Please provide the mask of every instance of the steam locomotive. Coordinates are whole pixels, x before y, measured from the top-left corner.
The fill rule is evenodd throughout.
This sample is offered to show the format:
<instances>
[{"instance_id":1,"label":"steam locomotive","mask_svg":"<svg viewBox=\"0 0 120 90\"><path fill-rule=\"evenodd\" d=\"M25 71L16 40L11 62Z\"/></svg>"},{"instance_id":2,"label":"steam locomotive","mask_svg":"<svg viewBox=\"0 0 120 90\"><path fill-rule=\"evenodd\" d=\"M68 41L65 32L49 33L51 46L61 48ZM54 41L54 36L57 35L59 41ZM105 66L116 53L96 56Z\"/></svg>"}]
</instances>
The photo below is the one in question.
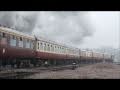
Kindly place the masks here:
<instances>
[{"instance_id":1,"label":"steam locomotive","mask_svg":"<svg viewBox=\"0 0 120 90\"><path fill-rule=\"evenodd\" d=\"M58 65L69 65L73 63L80 64L90 64L102 62L113 62L113 56L111 55L95 52L82 50L80 49L67 46L48 40L38 37L29 35L12 29L7 27L0 26L0 66L3 66L10 65L13 67L21 67L38 66L45 66L46 64L51 66L53 65L57 66Z\"/></svg>"}]
</instances>

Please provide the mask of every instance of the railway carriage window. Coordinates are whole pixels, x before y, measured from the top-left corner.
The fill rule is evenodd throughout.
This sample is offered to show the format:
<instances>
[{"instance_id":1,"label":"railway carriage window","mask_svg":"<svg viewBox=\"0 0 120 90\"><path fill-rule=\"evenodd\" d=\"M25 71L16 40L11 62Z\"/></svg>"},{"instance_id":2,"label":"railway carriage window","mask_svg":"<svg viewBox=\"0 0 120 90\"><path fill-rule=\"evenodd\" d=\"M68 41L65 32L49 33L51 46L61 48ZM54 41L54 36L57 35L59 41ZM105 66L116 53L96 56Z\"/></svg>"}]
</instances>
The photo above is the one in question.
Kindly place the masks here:
<instances>
[{"instance_id":1,"label":"railway carriage window","mask_svg":"<svg viewBox=\"0 0 120 90\"><path fill-rule=\"evenodd\" d=\"M71 50L69 50L69 54L71 54Z\"/></svg>"},{"instance_id":2,"label":"railway carriage window","mask_svg":"<svg viewBox=\"0 0 120 90\"><path fill-rule=\"evenodd\" d=\"M68 51L66 47L66 55Z\"/></svg>"},{"instance_id":3,"label":"railway carriage window","mask_svg":"<svg viewBox=\"0 0 120 90\"><path fill-rule=\"evenodd\" d=\"M56 52L56 46L54 46L54 52Z\"/></svg>"},{"instance_id":4,"label":"railway carriage window","mask_svg":"<svg viewBox=\"0 0 120 90\"><path fill-rule=\"evenodd\" d=\"M60 46L59 48L59 54L60 52Z\"/></svg>"},{"instance_id":5,"label":"railway carriage window","mask_svg":"<svg viewBox=\"0 0 120 90\"><path fill-rule=\"evenodd\" d=\"M39 48L39 42L38 44L38 50Z\"/></svg>"},{"instance_id":6,"label":"railway carriage window","mask_svg":"<svg viewBox=\"0 0 120 90\"><path fill-rule=\"evenodd\" d=\"M49 51L49 43L47 46L47 51Z\"/></svg>"},{"instance_id":7,"label":"railway carriage window","mask_svg":"<svg viewBox=\"0 0 120 90\"><path fill-rule=\"evenodd\" d=\"M70 51L68 48L68 55Z\"/></svg>"},{"instance_id":8,"label":"railway carriage window","mask_svg":"<svg viewBox=\"0 0 120 90\"><path fill-rule=\"evenodd\" d=\"M41 44L42 46L42 43Z\"/></svg>"},{"instance_id":9,"label":"railway carriage window","mask_svg":"<svg viewBox=\"0 0 120 90\"><path fill-rule=\"evenodd\" d=\"M60 54L61 52L61 46L60 48Z\"/></svg>"},{"instance_id":10,"label":"railway carriage window","mask_svg":"<svg viewBox=\"0 0 120 90\"><path fill-rule=\"evenodd\" d=\"M56 45L56 52L58 52L58 47Z\"/></svg>"},{"instance_id":11,"label":"railway carriage window","mask_svg":"<svg viewBox=\"0 0 120 90\"><path fill-rule=\"evenodd\" d=\"M66 53L66 48L64 48L64 53Z\"/></svg>"},{"instance_id":12,"label":"railway carriage window","mask_svg":"<svg viewBox=\"0 0 120 90\"><path fill-rule=\"evenodd\" d=\"M61 48L61 54L62 52L62 46Z\"/></svg>"},{"instance_id":13,"label":"railway carriage window","mask_svg":"<svg viewBox=\"0 0 120 90\"><path fill-rule=\"evenodd\" d=\"M12 39L15 39L15 36L13 34Z\"/></svg>"},{"instance_id":14,"label":"railway carriage window","mask_svg":"<svg viewBox=\"0 0 120 90\"><path fill-rule=\"evenodd\" d=\"M55 52L57 52L57 46L55 46Z\"/></svg>"},{"instance_id":15,"label":"railway carriage window","mask_svg":"<svg viewBox=\"0 0 120 90\"><path fill-rule=\"evenodd\" d=\"M35 47L35 42L34 41L32 42L33 48L34 50Z\"/></svg>"},{"instance_id":16,"label":"railway carriage window","mask_svg":"<svg viewBox=\"0 0 120 90\"><path fill-rule=\"evenodd\" d=\"M44 51L46 51L46 44L44 44Z\"/></svg>"},{"instance_id":17,"label":"railway carriage window","mask_svg":"<svg viewBox=\"0 0 120 90\"><path fill-rule=\"evenodd\" d=\"M46 44L46 51L48 51L48 44Z\"/></svg>"},{"instance_id":18,"label":"railway carriage window","mask_svg":"<svg viewBox=\"0 0 120 90\"><path fill-rule=\"evenodd\" d=\"M6 38L6 34L3 32L4 33L0 33L0 35L2 38Z\"/></svg>"},{"instance_id":19,"label":"railway carriage window","mask_svg":"<svg viewBox=\"0 0 120 90\"><path fill-rule=\"evenodd\" d=\"M23 47L23 40L21 36L19 39L19 47Z\"/></svg>"},{"instance_id":20,"label":"railway carriage window","mask_svg":"<svg viewBox=\"0 0 120 90\"><path fill-rule=\"evenodd\" d=\"M57 53L59 53L59 47L57 47Z\"/></svg>"},{"instance_id":21,"label":"railway carriage window","mask_svg":"<svg viewBox=\"0 0 120 90\"><path fill-rule=\"evenodd\" d=\"M22 41L22 37L20 37L20 41Z\"/></svg>"},{"instance_id":22,"label":"railway carriage window","mask_svg":"<svg viewBox=\"0 0 120 90\"><path fill-rule=\"evenodd\" d=\"M62 48L61 46L60 51L62 54Z\"/></svg>"},{"instance_id":23,"label":"railway carriage window","mask_svg":"<svg viewBox=\"0 0 120 90\"><path fill-rule=\"evenodd\" d=\"M67 53L67 47L66 49L66 55Z\"/></svg>"},{"instance_id":24,"label":"railway carriage window","mask_svg":"<svg viewBox=\"0 0 120 90\"><path fill-rule=\"evenodd\" d=\"M50 45L48 43L48 51L50 51Z\"/></svg>"},{"instance_id":25,"label":"railway carriage window","mask_svg":"<svg viewBox=\"0 0 120 90\"><path fill-rule=\"evenodd\" d=\"M2 37L5 38L6 36L6 34L4 33L2 33Z\"/></svg>"},{"instance_id":26,"label":"railway carriage window","mask_svg":"<svg viewBox=\"0 0 120 90\"><path fill-rule=\"evenodd\" d=\"M59 54L59 48L58 46L57 51Z\"/></svg>"},{"instance_id":27,"label":"railway carriage window","mask_svg":"<svg viewBox=\"0 0 120 90\"><path fill-rule=\"evenodd\" d=\"M54 48L54 52L56 52L56 45Z\"/></svg>"},{"instance_id":28,"label":"railway carriage window","mask_svg":"<svg viewBox=\"0 0 120 90\"><path fill-rule=\"evenodd\" d=\"M66 55L68 52L67 47L66 49Z\"/></svg>"},{"instance_id":29,"label":"railway carriage window","mask_svg":"<svg viewBox=\"0 0 120 90\"><path fill-rule=\"evenodd\" d=\"M62 53L64 53L64 48L61 48Z\"/></svg>"},{"instance_id":30,"label":"railway carriage window","mask_svg":"<svg viewBox=\"0 0 120 90\"><path fill-rule=\"evenodd\" d=\"M67 53L67 48L65 48L65 53Z\"/></svg>"},{"instance_id":31,"label":"railway carriage window","mask_svg":"<svg viewBox=\"0 0 120 90\"><path fill-rule=\"evenodd\" d=\"M64 48L62 48L62 52L64 53Z\"/></svg>"},{"instance_id":32,"label":"railway carriage window","mask_svg":"<svg viewBox=\"0 0 120 90\"><path fill-rule=\"evenodd\" d=\"M50 45L50 51L52 51L52 45Z\"/></svg>"},{"instance_id":33,"label":"railway carriage window","mask_svg":"<svg viewBox=\"0 0 120 90\"><path fill-rule=\"evenodd\" d=\"M49 45L49 52L51 48L51 45Z\"/></svg>"},{"instance_id":34,"label":"railway carriage window","mask_svg":"<svg viewBox=\"0 0 120 90\"><path fill-rule=\"evenodd\" d=\"M61 53L61 50L59 46L59 53Z\"/></svg>"},{"instance_id":35,"label":"railway carriage window","mask_svg":"<svg viewBox=\"0 0 120 90\"><path fill-rule=\"evenodd\" d=\"M70 54L70 50L68 48L68 54Z\"/></svg>"},{"instance_id":36,"label":"railway carriage window","mask_svg":"<svg viewBox=\"0 0 120 90\"><path fill-rule=\"evenodd\" d=\"M40 43L40 50L43 50L43 43Z\"/></svg>"},{"instance_id":37,"label":"railway carriage window","mask_svg":"<svg viewBox=\"0 0 120 90\"><path fill-rule=\"evenodd\" d=\"M46 42L46 51L48 51L48 46Z\"/></svg>"},{"instance_id":38,"label":"railway carriage window","mask_svg":"<svg viewBox=\"0 0 120 90\"><path fill-rule=\"evenodd\" d=\"M62 46L61 48L61 54L62 52Z\"/></svg>"},{"instance_id":39,"label":"railway carriage window","mask_svg":"<svg viewBox=\"0 0 120 90\"><path fill-rule=\"evenodd\" d=\"M16 46L16 37L13 35L11 35L10 38L10 46Z\"/></svg>"},{"instance_id":40,"label":"railway carriage window","mask_svg":"<svg viewBox=\"0 0 120 90\"><path fill-rule=\"evenodd\" d=\"M24 39L23 42L23 47L26 48L26 45L27 39Z\"/></svg>"},{"instance_id":41,"label":"railway carriage window","mask_svg":"<svg viewBox=\"0 0 120 90\"><path fill-rule=\"evenodd\" d=\"M56 45L56 52L58 52L58 47Z\"/></svg>"},{"instance_id":42,"label":"railway carriage window","mask_svg":"<svg viewBox=\"0 0 120 90\"><path fill-rule=\"evenodd\" d=\"M65 48L63 48L63 53L65 53Z\"/></svg>"},{"instance_id":43,"label":"railway carriage window","mask_svg":"<svg viewBox=\"0 0 120 90\"><path fill-rule=\"evenodd\" d=\"M31 41L30 44L30 48L33 49L33 41Z\"/></svg>"},{"instance_id":44,"label":"railway carriage window","mask_svg":"<svg viewBox=\"0 0 120 90\"><path fill-rule=\"evenodd\" d=\"M54 47L55 46L51 45L51 51L54 52Z\"/></svg>"},{"instance_id":45,"label":"railway carriage window","mask_svg":"<svg viewBox=\"0 0 120 90\"><path fill-rule=\"evenodd\" d=\"M58 51L58 47L56 45L56 54Z\"/></svg>"},{"instance_id":46,"label":"railway carriage window","mask_svg":"<svg viewBox=\"0 0 120 90\"><path fill-rule=\"evenodd\" d=\"M52 51L52 45L50 45L50 51Z\"/></svg>"},{"instance_id":47,"label":"railway carriage window","mask_svg":"<svg viewBox=\"0 0 120 90\"><path fill-rule=\"evenodd\" d=\"M61 54L61 47L59 47L59 51Z\"/></svg>"},{"instance_id":48,"label":"railway carriage window","mask_svg":"<svg viewBox=\"0 0 120 90\"><path fill-rule=\"evenodd\" d=\"M46 51L48 51L48 46L46 42Z\"/></svg>"},{"instance_id":49,"label":"railway carriage window","mask_svg":"<svg viewBox=\"0 0 120 90\"><path fill-rule=\"evenodd\" d=\"M67 53L69 54L69 49L67 49Z\"/></svg>"},{"instance_id":50,"label":"railway carriage window","mask_svg":"<svg viewBox=\"0 0 120 90\"><path fill-rule=\"evenodd\" d=\"M60 48L60 54L61 52L61 46Z\"/></svg>"},{"instance_id":51,"label":"railway carriage window","mask_svg":"<svg viewBox=\"0 0 120 90\"><path fill-rule=\"evenodd\" d=\"M2 32L0 32L0 40L2 37Z\"/></svg>"},{"instance_id":52,"label":"railway carriage window","mask_svg":"<svg viewBox=\"0 0 120 90\"><path fill-rule=\"evenodd\" d=\"M64 48L64 53L66 53L66 48Z\"/></svg>"},{"instance_id":53,"label":"railway carriage window","mask_svg":"<svg viewBox=\"0 0 120 90\"><path fill-rule=\"evenodd\" d=\"M26 48L30 48L30 40L27 40L26 44Z\"/></svg>"}]
</instances>

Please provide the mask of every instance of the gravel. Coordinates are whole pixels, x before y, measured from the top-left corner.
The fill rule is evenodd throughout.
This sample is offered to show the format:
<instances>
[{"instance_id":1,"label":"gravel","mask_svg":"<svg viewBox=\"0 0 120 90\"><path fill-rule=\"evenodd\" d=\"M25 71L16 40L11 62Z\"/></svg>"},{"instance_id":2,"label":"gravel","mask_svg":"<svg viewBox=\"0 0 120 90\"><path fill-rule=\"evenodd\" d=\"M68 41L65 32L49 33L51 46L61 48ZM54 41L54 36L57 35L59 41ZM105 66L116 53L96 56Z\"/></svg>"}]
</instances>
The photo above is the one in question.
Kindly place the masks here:
<instances>
[{"instance_id":1,"label":"gravel","mask_svg":"<svg viewBox=\"0 0 120 90\"><path fill-rule=\"evenodd\" d=\"M35 74L25 78L26 79L120 79L120 65L113 64L111 63L112 64L108 63L98 63L100 64L87 65L89 66L80 67L74 70L66 70L58 71L54 71L39 73Z\"/></svg>"}]
</instances>

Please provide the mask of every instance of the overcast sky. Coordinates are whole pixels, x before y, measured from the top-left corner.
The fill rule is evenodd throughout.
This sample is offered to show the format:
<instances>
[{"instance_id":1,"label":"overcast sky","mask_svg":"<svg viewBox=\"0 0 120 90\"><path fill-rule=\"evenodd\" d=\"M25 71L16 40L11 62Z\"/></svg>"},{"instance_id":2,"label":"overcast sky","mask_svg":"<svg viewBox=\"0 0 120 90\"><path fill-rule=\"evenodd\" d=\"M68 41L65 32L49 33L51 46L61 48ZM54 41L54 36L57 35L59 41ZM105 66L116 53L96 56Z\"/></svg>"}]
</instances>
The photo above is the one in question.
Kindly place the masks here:
<instances>
[{"instance_id":1,"label":"overcast sky","mask_svg":"<svg viewBox=\"0 0 120 90\"><path fill-rule=\"evenodd\" d=\"M105 47L109 47L118 48L120 38L119 40L119 17L118 17L120 14L117 14L120 12L107 12L103 11L105 12L92 12L90 13L92 20L92 24L94 24L94 26L96 29L95 28L95 33L93 34L94 35L85 39L83 45L82 43L81 47L86 48L88 47L93 48Z\"/></svg>"},{"instance_id":2,"label":"overcast sky","mask_svg":"<svg viewBox=\"0 0 120 90\"><path fill-rule=\"evenodd\" d=\"M118 18L118 12L105 12L107 11L101 12L90 12L92 11L86 12L75 12L77 11L71 12L48 12L25 12L2 12L4 11L0 12L0 24L3 24L8 26L13 27L19 30L20 31L31 34L31 33L36 35L39 36L43 37L56 41L60 43L64 43L68 45L80 48L94 48L109 47L118 48L118 41L119 43L118 36L119 27Z\"/></svg>"}]
</instances>

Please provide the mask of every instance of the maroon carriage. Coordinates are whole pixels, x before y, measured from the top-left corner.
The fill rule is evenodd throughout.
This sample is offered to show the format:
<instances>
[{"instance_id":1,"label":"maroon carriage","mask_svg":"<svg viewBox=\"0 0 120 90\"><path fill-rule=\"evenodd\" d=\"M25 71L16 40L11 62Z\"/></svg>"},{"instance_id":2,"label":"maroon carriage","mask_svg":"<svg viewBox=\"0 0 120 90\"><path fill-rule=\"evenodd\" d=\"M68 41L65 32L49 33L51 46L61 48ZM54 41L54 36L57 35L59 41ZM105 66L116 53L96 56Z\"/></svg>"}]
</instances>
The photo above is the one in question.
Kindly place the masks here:
<instances>
[{"instance_id":1,"label":"maroon carriage","mask_svg":"<svg viewBox=\"0 0 120 90\"><path fill-rule=\"evenodd\" d=\"M34 37L30 36L27 35L11 29L4 27L0 27L0 58L1 62L5 62L3 63L7 62L7 63L9 62L10 63L14 61L15 60L22 59L27 60L31 59L35 57L35 53L34 44L35 42Z\"/></svg>"}]
</instances>

